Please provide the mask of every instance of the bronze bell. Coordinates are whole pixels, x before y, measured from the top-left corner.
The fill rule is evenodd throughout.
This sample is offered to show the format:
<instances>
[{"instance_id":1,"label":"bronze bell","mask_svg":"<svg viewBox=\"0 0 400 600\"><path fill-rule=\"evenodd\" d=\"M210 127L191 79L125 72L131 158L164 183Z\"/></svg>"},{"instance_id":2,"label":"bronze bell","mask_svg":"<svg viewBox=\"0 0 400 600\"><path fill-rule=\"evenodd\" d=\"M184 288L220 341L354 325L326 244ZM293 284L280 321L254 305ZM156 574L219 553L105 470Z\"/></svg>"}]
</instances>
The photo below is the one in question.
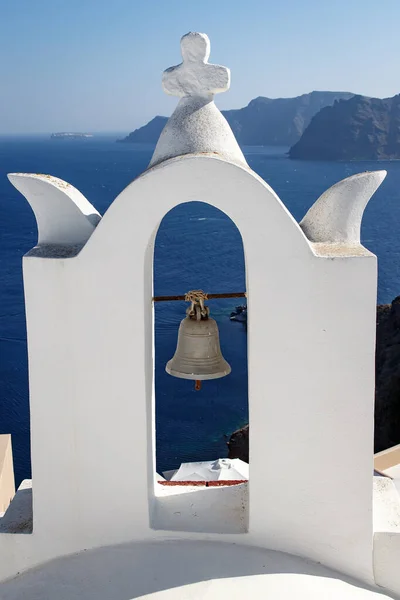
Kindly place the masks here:
<instances>
[{"instance_id":1,"label":"bronze bell","mask_svg":"<svg viewBox=\"0 0 400 600\"><path fill-rule=\"evenodd\" d=\"M182 320L179 328L177 346L176 351L172 359L167 362L166 372L173 376L196 381L196 389L200 389L202 380L206 380L224 377L231 372L231 367L223 357L220 347L218 327L216 321L209 317L209 308L204 305L204 299L192 299L191 294L198 294L201 292L190 292L186 296L193 303L187 311L187 317Z\"/></svg>"}]
</instances>

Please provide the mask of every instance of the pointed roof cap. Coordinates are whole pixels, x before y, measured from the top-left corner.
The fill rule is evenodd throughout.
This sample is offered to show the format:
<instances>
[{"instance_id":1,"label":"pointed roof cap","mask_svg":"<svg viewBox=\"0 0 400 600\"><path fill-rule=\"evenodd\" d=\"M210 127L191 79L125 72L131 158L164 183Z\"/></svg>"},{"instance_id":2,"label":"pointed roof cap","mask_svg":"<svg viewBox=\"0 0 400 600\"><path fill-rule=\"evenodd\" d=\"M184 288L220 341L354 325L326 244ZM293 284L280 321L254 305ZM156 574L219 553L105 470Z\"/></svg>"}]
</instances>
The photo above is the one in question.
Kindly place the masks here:
<instances>
[{"instance_id":1,"label":"pointed roof cap","mask_svg":"<svg viewBox=\"0 0 400 600\"><path fill-rule=\"evenodd\" d=\"M228 90L230 85L230 71L226 67L209 63L210 43L208 36L202 33L190 32L182 37L181 42L182 63L167 69L163 74L162 83L164 91L168 94L178 96L180 101L161 134L149 166L151 167L170 158L188 154L210 153L219 155L229 161L248 165L229 125L214 103L214 95Z\"/></svg>"}]
</instances>

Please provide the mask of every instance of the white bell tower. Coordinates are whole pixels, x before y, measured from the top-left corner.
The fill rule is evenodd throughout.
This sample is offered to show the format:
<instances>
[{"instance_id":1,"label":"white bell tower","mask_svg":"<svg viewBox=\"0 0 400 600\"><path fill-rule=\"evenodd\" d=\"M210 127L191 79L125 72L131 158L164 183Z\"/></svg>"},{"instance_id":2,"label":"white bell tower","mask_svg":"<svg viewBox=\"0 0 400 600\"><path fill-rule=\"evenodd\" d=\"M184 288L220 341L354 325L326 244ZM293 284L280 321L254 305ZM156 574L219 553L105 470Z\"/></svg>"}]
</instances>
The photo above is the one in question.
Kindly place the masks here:
<instances>
[{"instance_id":1,"label":"white bell tower","mask_svg":"<svg viewBox=\"0 0 400 600\"><path fill-rule=\"evenodd\" d=\"M0 534L0 579L5 579L51 559L85 550L127 543L138 549L131 562L139 580L146 575L145 558L164 579L169 550L184 563L179 578L216 580L218 573L207 557L219 556L220 571L230 578L228 565L233 564L253 582L272 568L301 573L307 562L281 556L280 551L314 561L373 586L373 476L374 359L377 270L376 257L360 244L360 225L364 207L385 176L385 172L363 173L340 182L322 195L298 225L271 187L249 168L229 126L214 104L213 96L229 88L229 69L208 63L209 41L205 34L189 33L181 39L183 63L164 72L163 88L181 99L161 135L148 169L122 191L102 217L72 185L46 175L11 174L9 178L34 209L39 231L38 244L24 258L24 279L28 335L33 479L33 534L22 537ZM152 266L155 235L162 217L176 205L200 199L225 212L237 224L243 239L247 272L249 409L251 426L249 483L212 489L170 489L155 482L152 314ZM265 597L264 579L259 579L253 598ZM304 586L300 576L294 585Z\"/></svg>"}]
</instances>

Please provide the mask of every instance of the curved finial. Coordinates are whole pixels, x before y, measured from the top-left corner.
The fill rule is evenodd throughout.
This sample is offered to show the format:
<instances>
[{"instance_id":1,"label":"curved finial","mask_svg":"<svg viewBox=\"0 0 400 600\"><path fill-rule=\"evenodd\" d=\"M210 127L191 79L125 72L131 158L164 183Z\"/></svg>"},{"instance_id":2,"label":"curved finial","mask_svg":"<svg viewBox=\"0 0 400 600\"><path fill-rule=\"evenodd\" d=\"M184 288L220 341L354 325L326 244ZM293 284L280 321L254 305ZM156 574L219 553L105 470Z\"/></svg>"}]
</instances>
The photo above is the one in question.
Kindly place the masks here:
<instances>
[{"instance_id":1,"label":"curved finial","mask_svg":"<svg viewBox=\"0 0 400 600\"><path fill-rule=\"evenodd\" d=\"M230 71L226 67L208 63L210 51L210 42L207 34L191 32L181 38L182 63L167 69L163 74L162 83L164 91L168 94L178 96L180 101L161 134L149 166L151 167L171 158L188 154L215 154L232 162L247 166L247 163L228 123L213 102L214 94L229 90L230 82Z\"/></svg>"},{"instance_id":2,"label":"curved finial","mask_svg":"<svg viewBox=\"0 0 400 600\"><path fill-rule=\"evenodd\" d=\"M101 217L97 211L77 189L68 183L58 178L43 174L11 173L8 178L15 188L19 190L29 203L35 215L38 229L38 245L52 244L57 245L73 245L85 243L93 232Z\"/></svg>"},{"instance_id":3,"label":"curved finial","mask_svg":"<svg viewBox=\"0 0 400 600\"><path fill-rule=\"evenodd\" d=\"M309 210L301 222L300 226L309 240L316 243L330 243L354 245L360 243L360 233L362 217L367 203L386 177L387 172L382 170L357 174L344 179L334 185L322 194Z\"/></svg>"}]
</instances>

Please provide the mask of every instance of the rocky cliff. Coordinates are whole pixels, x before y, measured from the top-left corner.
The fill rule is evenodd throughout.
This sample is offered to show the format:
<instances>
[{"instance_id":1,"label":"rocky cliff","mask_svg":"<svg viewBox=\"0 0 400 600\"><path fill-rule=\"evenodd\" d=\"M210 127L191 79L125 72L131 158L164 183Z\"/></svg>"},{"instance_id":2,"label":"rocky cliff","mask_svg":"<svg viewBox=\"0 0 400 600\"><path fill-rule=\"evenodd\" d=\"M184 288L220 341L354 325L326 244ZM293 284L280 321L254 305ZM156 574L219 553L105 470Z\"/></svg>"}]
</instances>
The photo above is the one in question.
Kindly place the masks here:
<instances>
[{"instance_id":1,"label":"rocky cliff","mask_svg":"<svg viewBox=\"0 0 400 600\"><path fill-rule=\"evenodd\" d=\"M272 99L264 97L259 97L253 100L245 108L222 111L229 123L239 143L243 145L263 145L290 146L297 142L315 114L323 108L332 105L336 100L352 98L353 94L345 92L334 92L315 91L298 97ZM144 126L132 132L126 138L117 141L131 143L156 143L167 121L167 117L157 116Z\"/></svg>"},{"instance_id":2,"label":"rocky cliff","mask_svg":"<svg viewBox=\"0 0 400 600\"><path fill-rule=\"evenodd\" d=\"M375 453L400 443L400 295L391 304L377 306L376 367L375 419ZM248 463L249 457L249 424L234 432L228 442L229 458L240 458Z\"/></svg>"},{"instance_id":3,"label":"rocky cliff","mask_svg":"<svg viewBox=\"0 0 400 600\"><path fill-rule=\"evenodd\" d=\"M380 451L400 443L400 295L391 304L378 306L377 311L376 367L375 425L375 452Z\"/></svg>"},{"instance_id":4,"label":"rocky cliff","mask_svg":"<svg viewBox=\"0 0 400 600\"><path fill-rule=\"evenodd\" d=\"M346 100L338 100L331 106L327 106L314 116L301 138L289 151L290 158L299 159L326 160L362 160L395 159L400 158L400 95L385 99L371 98L358 95Z\"/></svg>"},{"instance_id":5,"label":"rocky cliff","mask_svg":"<svg viewBox=\"0 0 400 600\"><path fill-rule=\"evenodd\" d=\"M239 458L244 461L248 463L249 461L249 425L246 426L234 432L231 436L227 444L229 452L228 454L229 458Z\"/></svg>"},{"instance_id":6,"label":"rocky cliff","mask_svg":"<svg viewBox=\"0 0 400 600\"><path fill-rule=\"evenodd\" d=\"M326 106L330 106L337 100L350 98L354 94L342 92L327 92L315 91L295 98L284 98L274 99L259 97L251 101L248 106L241 109L226 111L224 113L239 143L243 145L265 145L290 146L298 140L310 122L313 116Z\"/></svg>"}]
</instances>

